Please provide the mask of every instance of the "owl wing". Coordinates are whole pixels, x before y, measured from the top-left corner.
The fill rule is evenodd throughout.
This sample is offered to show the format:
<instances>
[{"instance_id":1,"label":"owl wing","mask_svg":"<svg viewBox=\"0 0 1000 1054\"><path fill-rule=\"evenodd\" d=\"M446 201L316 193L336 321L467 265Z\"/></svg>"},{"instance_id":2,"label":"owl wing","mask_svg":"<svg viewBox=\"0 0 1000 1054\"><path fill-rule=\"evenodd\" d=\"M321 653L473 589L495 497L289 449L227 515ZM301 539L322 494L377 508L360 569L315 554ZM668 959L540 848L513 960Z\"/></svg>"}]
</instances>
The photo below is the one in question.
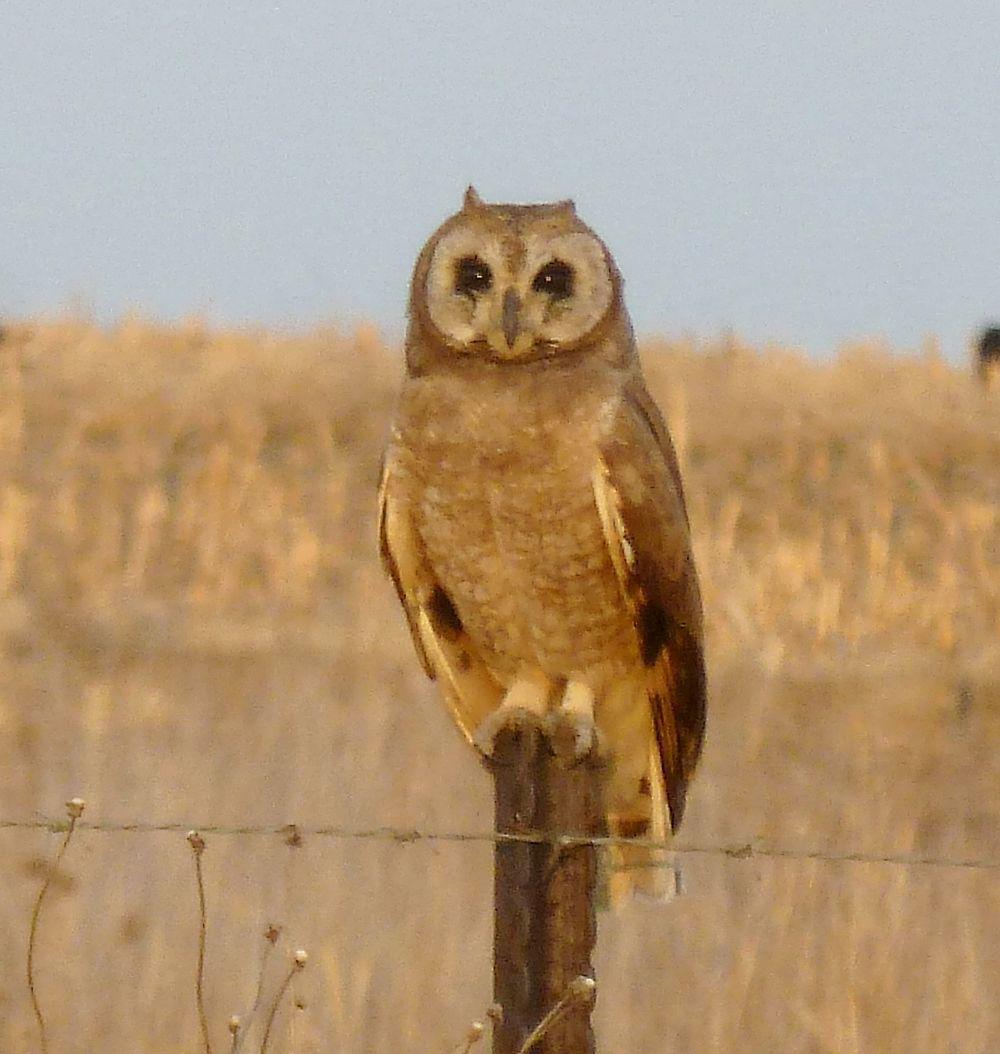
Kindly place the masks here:
<instances>
[{"instance_id":1,"label":"owl wing","mask_svg":"<svg viewBox=\"0 0 1000 1054\"><path fill-rule=\"evenodd\" d=\"M392 579L408 622L415 648L428 676L439 681L453 717L464 736L473 744L475 731L484 719L500 702L502 689L490 673L466 631L451 600L431 569L411 514L412 506L404 473L398 471L390 451L384 460L378 494L379 516L379 546L383 566Z\"/></svg>"},{"instance_id":2,"label":"owl wing","mask_svg":"<svg viewBox=\"0 0 1000 1054\"><path fill-rule=\"evenodd\" d=\"M600 449L593 477L595 498L606 542L625 602L631 614L652 716L659 762L673 830L677 830L683 815L687 787L699 757L705 724L706 684L703 653L701 604L677 459L663 418L639 378L627 385L624 398Z\"/></svg>"}]
</instances>

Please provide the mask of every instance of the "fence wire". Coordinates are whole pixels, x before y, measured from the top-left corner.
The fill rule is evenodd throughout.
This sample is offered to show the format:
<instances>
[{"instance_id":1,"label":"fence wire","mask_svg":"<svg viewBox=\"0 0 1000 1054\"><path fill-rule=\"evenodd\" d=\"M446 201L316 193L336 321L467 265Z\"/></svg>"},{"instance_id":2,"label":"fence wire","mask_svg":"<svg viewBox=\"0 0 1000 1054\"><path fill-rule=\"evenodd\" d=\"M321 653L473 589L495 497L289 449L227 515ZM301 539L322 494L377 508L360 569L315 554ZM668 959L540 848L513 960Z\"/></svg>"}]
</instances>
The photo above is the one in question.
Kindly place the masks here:
<instances>
[{"instance_id":1,"label":"fence wire","mask_svg":"<svg viewBox=\"0 0 1000 1054\"><path fill-rule=\"evenodd\" d=\"M422 843L547 843L557 847L628 845L664 851L664 866L669 866L673 857L696 856L722 857L731 860L790 860L981 871L1000 871L1000 858L963 858L924 853L772 845L756 840L721 843L662 840L615 836L586 837L571 834L534 831L515 833L492 831L470 832L437 831L406 827L382 826L368 828L331 825L312 826L289 823L277 825L125 821L89 821L77 820L76 831L109 834L197 833L216 836L282 836L290 846L301 846L306 838L387 842L399 844ZM71 822L68 817L27 820L0 819L0 830L66 832Z\"/></svg>"}]
</instances>

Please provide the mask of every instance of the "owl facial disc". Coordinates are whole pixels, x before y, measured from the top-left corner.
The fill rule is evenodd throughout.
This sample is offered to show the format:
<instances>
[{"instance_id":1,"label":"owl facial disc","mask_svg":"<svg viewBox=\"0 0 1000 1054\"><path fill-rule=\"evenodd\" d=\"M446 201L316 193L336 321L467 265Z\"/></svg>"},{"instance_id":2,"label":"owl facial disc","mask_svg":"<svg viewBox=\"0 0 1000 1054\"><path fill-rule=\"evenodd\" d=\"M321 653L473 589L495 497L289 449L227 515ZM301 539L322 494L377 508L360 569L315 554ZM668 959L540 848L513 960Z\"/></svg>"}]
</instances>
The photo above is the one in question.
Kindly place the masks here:
<instances>
[{"instance_id":1,"label":"owl facial disc","mask_svg":"<svg viewBox=\"0 0 1000 1054\"><path fill-rule=\"evenodd\" d=\"M542 206L491 205L467 198L464 209L444 225L433 240L422 289L428 318L452 352L503 362L521 362L553 357L582 345L609 312L615 300L617 279L602 241L577 218L570 202Z\"/></svg>"}]
</instances>

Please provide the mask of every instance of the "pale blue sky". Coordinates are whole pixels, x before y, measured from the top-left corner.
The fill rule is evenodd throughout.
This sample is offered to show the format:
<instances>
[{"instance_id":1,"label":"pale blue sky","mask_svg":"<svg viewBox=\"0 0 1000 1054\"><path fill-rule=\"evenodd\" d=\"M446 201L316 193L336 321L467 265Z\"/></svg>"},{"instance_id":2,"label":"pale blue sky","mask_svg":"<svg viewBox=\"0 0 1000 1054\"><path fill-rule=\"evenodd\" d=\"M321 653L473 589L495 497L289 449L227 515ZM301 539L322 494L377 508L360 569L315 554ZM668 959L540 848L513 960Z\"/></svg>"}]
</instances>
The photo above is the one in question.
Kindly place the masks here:
<instances>
[{"instance_id":1,"label":"pale blue sky","mask_svg":"<svg viewBox=\"0 0 1000 1054\"><path fill-rule=\"evenodd\" d=\"M538 200L569 196L612 248L625 275L627 298L639 332L715 334L727 325L754 340L775 339L823 352L844 339L874 333L911 347L927 332L939 333L949 356L963 356L968 335L1000 310L1000 3L641 3L244 3L3 0L0 17L0 316L51 313L79 301L108 321L131 309L164 319L200 312L213 321L309 325L319 320L374 318L391 334L401 331L409 268L423 240L473 182L488 200Z\"/></svg>"}]
</instances>

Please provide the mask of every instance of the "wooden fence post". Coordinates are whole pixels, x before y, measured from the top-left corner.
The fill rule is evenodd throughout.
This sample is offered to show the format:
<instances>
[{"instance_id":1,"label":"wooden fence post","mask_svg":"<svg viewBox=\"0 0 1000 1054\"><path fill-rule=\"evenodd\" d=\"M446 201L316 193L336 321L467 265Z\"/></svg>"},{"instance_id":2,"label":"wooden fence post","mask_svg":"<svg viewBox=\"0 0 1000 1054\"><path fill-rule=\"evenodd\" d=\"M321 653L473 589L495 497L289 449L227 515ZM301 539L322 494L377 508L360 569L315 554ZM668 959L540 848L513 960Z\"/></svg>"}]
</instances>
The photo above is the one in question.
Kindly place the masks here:
<instances>
[{"instance_id":1,"label":"wooden fence post","mask_svg":"<svg viewBox=\"0 0 1000 1054\"><path fill-rule=\"evenodd\" d=\"M604 833L601 762L592 754L578 760L574 755L572 730L560 728L550 737L538 725L504 729L496 737L490 766L495 782L495 829L501 833L524 834L537 831L553 840L534 842L497 842L495 855L494 999L502 1009L502 1019L494 1027L493 1054L517 1054L536 1025L567 995L576 977L593 978L591 958L596 940L595 894L597 879L597 848L588 844L559 846L555 841L559 835L596 836ZM532 1049L542 1054L594 1054L595 1047L590 1018L592 1000L575 998Z\"/></svg>"}]
</instances>

